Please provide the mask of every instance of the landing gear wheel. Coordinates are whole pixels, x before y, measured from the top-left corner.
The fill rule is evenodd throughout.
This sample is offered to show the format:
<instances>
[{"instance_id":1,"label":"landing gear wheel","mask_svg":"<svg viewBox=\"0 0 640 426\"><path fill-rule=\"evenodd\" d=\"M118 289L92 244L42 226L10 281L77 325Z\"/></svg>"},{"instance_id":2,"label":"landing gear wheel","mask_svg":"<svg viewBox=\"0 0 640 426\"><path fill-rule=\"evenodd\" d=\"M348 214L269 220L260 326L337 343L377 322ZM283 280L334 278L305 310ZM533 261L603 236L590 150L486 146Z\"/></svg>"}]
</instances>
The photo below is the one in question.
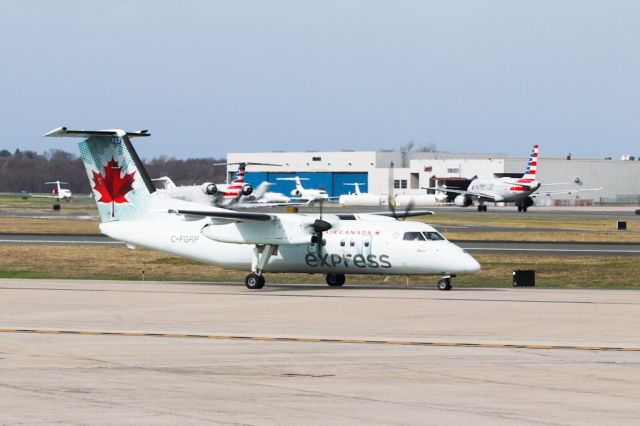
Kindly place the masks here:
<instances>
[{"instance_id":1,"label":"landing gear wheel","mask_svg":"<svg viewBox=\"0 0 640 426\"><path fill-rule=\"evenodd\" d=\"M523 207L520 205L516 206L518 207L518 212L522 212L523 211Z\"/></svg>"},{"instance_id":2,"label":"landing gear wheel","mask_svg":"<svg viewBox=\"0 0 640 426\"><path fill-rule=\"evenodd\" d=\"M482 211L485 212L489 211L488 210L488 207L485 205L482 206Z\"/></svg>"},{"instance_id":3,"label":"landing gear wheel","mask_svg":"<svg viewBox=\"0 0 640 426\"><path fill-rule=\"evenodd\" d=\"M450 278L443 278L438 282L437 286L439 290L446 291L451 290L452 287Z\"/></svg>"},{"instance_id":4,"label":"landing gear wheel","mask_svg":"<svg viewBox=\"0 0 640 426\"><path fill-rule=\"evenodd\" d=\"M483 206L482 205L478 205L477 207L477 211L480 212L484 211L483 210Z\"/></svg>"},{"instance_id":5,"label":"landing gear wheel","mask_svg":"<svg viewBox=\"0 0 640 426\"><path fill-rule=\"evenodd\" d=\"M334 287L341 286L345 283L346 279L345 275L343 274L337 274L331 273L326 275L326 281L329 286Z\"/></svg>"},{"instance_id":6,"label":"landing gear wheel","mask_svg":"<svg viewBox=\"0 0 640 426\"><path fill-rule=\"evenodd\" d=\"M245 284L248 289L259 289L263 288L265 283L265 277L254 273L250 273L245 279Z\"/></svg>"},{"instance_id":7,"label":"landing gear wheel","mask_svg":"<svg viewBox=\"0 0 640 426\"><path fill-rule=\"evenodd\" d=\"M523 206L522 210L523 212L527 212L527 207L525 207Z\"/></svg>"}]
</instances>

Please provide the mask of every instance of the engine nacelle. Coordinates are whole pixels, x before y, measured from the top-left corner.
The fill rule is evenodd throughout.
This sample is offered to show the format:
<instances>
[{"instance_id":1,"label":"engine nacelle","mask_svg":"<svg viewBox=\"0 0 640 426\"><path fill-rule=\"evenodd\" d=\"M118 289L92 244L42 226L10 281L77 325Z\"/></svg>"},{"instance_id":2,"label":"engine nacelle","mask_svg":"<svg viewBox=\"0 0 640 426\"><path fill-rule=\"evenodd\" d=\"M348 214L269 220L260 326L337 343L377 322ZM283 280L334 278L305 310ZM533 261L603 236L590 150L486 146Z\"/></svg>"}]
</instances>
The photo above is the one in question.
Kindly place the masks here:
<instances>
[{"instance_id":1,"label":"engine nacelle","mask_svg":"<svg viewBox=\"0 0 640 426\"><path fill-rule=\"evenodd\" d=\"M302 196L301 192L296 189L292 190L290 194L295 197L299 197Z\"/></svg>"},{"instance_id":2,"label":"engine nacelle","mask_svg":"<svg viewBox=\"0 0 640 426\"><path fill-rule=\"evenodd\" d=\"M253 186L250 184L244 184L242 187L241 191L242 195L246 196L250 195L253 191Z\"/></svg>"},{"instance_id":3,"label":"engine nacelle","mask_svg":"<svg viewBox=\"0 0 640 426\"><path fill-rule=\"evenodd\" d=\"M463 207L467 207L471 205L472 203L472 199L464 194L460 194L455 198L454 202L456 206Z\"/></svg>"},{"instance_id":4,"label":"engine nacelle","mask_svg":"<svg viewBox=\"0 0 640 426\"><path fill-rule=\"evenodd\" d=\"M201 186L202 192L207 195L215 195L217 192L217 187L214 183L208 182L201 184Z\"/></svg>"}]
</instances>

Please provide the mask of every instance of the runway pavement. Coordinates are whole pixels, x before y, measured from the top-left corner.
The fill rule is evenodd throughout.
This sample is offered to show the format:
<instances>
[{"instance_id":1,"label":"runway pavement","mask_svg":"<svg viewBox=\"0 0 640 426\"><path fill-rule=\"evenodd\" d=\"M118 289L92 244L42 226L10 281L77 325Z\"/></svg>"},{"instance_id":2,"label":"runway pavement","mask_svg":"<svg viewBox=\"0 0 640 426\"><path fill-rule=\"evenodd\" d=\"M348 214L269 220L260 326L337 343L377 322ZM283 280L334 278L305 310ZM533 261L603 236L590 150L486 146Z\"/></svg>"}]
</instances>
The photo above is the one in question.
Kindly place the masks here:
<instances>
[{"instance_id":1,"label":"runway pavement","mask_svg":"<svg viewBox=\"0 0 640 426\"><path fill-rule=\"evenodd\" d=\"M489 241L482 241L467 240L454 242L469 252L488 253L521 253L563 255L585 255L640 256L640 243L588 243L576 242L572 243L552 242ZM53 234L0 234L0 244L43 244L47 245L56 244L89 245L124 245L122 243L101 235Z\"/></svg>"},{"instance_id":2,"label":"runway pavement","mask_svg":"<svg viewBox=\"0 0 640 426\"><path fill-rule=\"evenodd\" d=\"M337 289L310 285L274 285L255 293L238 284L225 284L42 280L0 280L0 424L23 423L161 424L176 423L251 424L555 424L633 424L640 416L640 291L509 289L459 289L455 292L419 289L345 287Z\"/></svg>"}]
</instances>

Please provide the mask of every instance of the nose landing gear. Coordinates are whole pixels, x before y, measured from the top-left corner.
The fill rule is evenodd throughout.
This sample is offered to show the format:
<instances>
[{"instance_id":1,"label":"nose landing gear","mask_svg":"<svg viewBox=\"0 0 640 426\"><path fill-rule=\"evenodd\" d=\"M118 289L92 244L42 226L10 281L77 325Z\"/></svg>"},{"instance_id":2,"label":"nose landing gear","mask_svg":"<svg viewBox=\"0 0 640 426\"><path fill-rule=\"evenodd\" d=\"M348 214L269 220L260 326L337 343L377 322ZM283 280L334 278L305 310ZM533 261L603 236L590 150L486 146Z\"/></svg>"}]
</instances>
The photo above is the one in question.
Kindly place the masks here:
<instances>
[{"instance_id":1,"label":"nose landing gear","mask_svg":"<svg viewBox=\"0 0 640 426\"><path fill-rule=\"evenodd\" d=\"M443 275L439 281L438 282L437 286L439 290L443 291L447 291L451 290L452 286L451 282L453 277L455 277L455 275Z\"/></svg>"},{"instance_id":2,"label":"nose landing gear","mask_svg":"<svg viewBox=\"0 0 640 426\"><path fill-rule=\"evenodd\" d=\"M346 279L345 275L343 274L329 273L330 274L326 274L326 281L329 286L334 287L342 286L345 283Z\"/></svg>"}]
</instances>

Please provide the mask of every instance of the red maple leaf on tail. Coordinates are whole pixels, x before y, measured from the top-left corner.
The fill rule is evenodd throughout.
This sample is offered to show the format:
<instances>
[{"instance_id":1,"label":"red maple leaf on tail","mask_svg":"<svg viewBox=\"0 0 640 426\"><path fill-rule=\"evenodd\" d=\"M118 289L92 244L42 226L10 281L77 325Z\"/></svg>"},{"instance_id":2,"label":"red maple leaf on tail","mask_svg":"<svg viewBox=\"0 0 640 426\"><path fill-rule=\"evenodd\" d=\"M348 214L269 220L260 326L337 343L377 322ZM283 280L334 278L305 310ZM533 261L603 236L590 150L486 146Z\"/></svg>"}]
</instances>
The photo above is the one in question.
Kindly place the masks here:
<instances>
[{"instance_id":1,"label":"red maple leaf on tail","mask_svg":"<svg viewBox=\"0 0 640 426\"><path fill-rule=\"evenodd\" d=\"M104 176L100 173L93 172L94 189L100 193L100 198L96 201L104 203L112 203L112 217L115 216L114 203L129 203L125 195L132 190L132 183L133 185L135 171L121 177L121 168L118 163L112 158L104 167Z\"/></svg>"}]
</instances>

